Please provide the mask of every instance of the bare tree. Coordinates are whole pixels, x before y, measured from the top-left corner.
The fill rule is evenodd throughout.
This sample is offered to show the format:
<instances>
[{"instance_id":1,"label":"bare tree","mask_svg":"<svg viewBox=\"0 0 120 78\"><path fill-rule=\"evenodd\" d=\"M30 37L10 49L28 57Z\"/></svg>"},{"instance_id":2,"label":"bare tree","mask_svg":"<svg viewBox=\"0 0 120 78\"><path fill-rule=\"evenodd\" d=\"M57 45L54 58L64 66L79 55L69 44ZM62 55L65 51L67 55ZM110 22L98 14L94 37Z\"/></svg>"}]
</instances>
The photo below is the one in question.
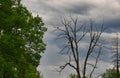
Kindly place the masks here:
<instances>
[{"instance_id":1,"label":"bare tree","mask_svg":"<svg viewBox=\"0 0 120 78\"><path fill-rule=\"evenodd\" d=\"M102 44L99 44L99 41L102 34L104 30L103 24L97 28L98 27L93 26L93 21L90 21L90 25L88 26L83 25L85 24L81 25L79 24L78 19L79 18L73 19L75 18L70 17L70 19L68 20L64 18L62 22L63 27L57 27L57 30L61 31L60 32L58 36L58 39L65 39L67 43L64 45L63 49L60 50L61 54L67 53L69 57L68 62L67 62L62 66L60 66L60 72L67 66L69 66L75 70L77 74L77 78L86 78L87 64L91 65L93 69L91 70L89 78L91 78L94 71L97 65L102 49ZM84 40L82 39L86 39L86 37L90 38L87 40L88 44L88 47L86 47L87 51L86 49L86 55L83 63L83 67L79 65L82 65L80 58L80 56L81 50L79 44ZM95 63L93 64L88 63L89 58L91 57L95 49L96 48L98 49L96 53L98 53L96 57L95 58ZM75 63L76 64L72 64L71 62L71 58Z\"/></svg>"},{"instance_id":2,"label":"bare tree","mask_svg":"<svg viewBox=\"0 0 120 78\"><path fill-rule=\"evenodd\" d=\"M119 48L120 45L119 40L120 42L119 35L117 32L115 39L114 37L113 46L112 45L113 49L113 56L114 60L113 60L115 68L116 68L117 76L117 78L119 78L119 74L120 62L120 51L119 53L120 47Z\"/></svg>"}]
</instances>

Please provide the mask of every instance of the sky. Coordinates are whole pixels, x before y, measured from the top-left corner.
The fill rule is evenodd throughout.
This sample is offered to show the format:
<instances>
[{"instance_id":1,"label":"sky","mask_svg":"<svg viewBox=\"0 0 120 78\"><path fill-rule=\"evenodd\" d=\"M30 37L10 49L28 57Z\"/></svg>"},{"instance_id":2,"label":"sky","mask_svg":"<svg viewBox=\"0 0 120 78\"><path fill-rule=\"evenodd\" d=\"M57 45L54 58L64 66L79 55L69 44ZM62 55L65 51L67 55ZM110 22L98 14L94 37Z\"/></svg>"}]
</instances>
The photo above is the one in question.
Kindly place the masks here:
<instances>
[{"instance_id":1,"label":"sky","mask_svg":"<svg viewBox=\"0 0 120 78\"><path fill-rule=\"evenodd\" d=\"M74 73L73 69L70 69L68 66L62 73L58 73L57 71L60 65L65 65L63 64L67 61L68 57L64 55L62 56L58 53L61 49L59 45L60 43L61 45L61 41L56 41L56 37L57 37L54 31L55 30L54 27L58 27L61 26L61 20L65 17L73 16L74 17L78 17L80 22L82 23L87 22L91 19L95 22L96 22L96 25L99 25L104 22L104 25L108 28L106 32L103 33L102 37L103 39L107 39L109 41L114 37L117 32L119 33L120 27L120 0L22 0L22 4L26 6L28 9L33 15L34 16L39 15L43 20L45 24L45 25L48 29L49 30L45 33L44 38L45 43L47 44L45 53L43 55L42 53L42 58L40 61L40 65L38 66L38 70L43 74L44 78L66 78L70 73ZM111 59L111 55L109 52L106 56L106 52L104 55L103 60L100 61L97 68L95 73L93 74L96 75L105 72L106 69L112 67L111 62L111 61L107 59ZM82 43L83 50L84 49L86 48L86 44L84 40ZM93 62L95 61L91 59L88 61ZM82 56L81 59L83 59ZM104 57L108 57L106 58L104 58Z\"/></svg>"}]
</instances>

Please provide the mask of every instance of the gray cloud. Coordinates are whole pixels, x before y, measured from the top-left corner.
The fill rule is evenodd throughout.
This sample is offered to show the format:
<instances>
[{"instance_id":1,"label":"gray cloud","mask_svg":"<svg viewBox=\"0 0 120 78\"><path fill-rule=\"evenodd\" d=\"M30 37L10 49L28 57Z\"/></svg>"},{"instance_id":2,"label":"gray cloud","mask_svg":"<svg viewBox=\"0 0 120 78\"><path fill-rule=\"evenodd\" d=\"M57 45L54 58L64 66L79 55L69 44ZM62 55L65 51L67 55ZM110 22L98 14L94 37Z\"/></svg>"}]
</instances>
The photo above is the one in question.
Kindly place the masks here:
<instances>
[{"instance_id":1,"label":"gray cloud","mask_svg":"<svg viewBox=\"0 0 120 78\"><path fill-rule=\"evenodd\" d=\"M113 19L106 21L106 26L110 27L110 30L114 32L119 32L120 30L120 18L118 19Z\"/></svg>"},{"instance_id":2,"label":"gray cloud","mask_svg":"<svg viewBox=\"0 0 120 78\"><path fill-rule=\"evenodd\" d=\"M105 0L99 1L95 0L93 1L87 0L81 1L83 0L70 0L72 1L63 0L59 1L55 0L28 0L30 1L26 0L23 0L23 5L24 3L33 14L38 14L43 17L43 21L44 20L46 25L53 26L59 26L60 24L60 22L61 18L67 15L67 16L71 15L72 16L79 16L81 21L85 21L90 19L91 18L96 21L98 22L102 22L99 20L103 20L104 19L106 24L113 29L117 29L119 28L115 28L118 27L119 22L115 22L119 20L117 19L120 19L120 6L119 2L120 2L119 0ZM112 27L114 26L116 26L116 27ZM111 23L113 24L110 24Z\"/></svg>"},{"instance_id":3,"label":"gray cloud","mask_svg":"<svg viewBox=\"0 0 120 78\"><path fill-rule=\"evenodd\" d=\"M89 14L89 10L90 12L94 7L95 9L95 5L93 5L89 3L80 2L76 4L70 6L70 7L66 9L65 8L66 12L75 14L84 15L88 15Z\"/></svg>"}]
</instances>

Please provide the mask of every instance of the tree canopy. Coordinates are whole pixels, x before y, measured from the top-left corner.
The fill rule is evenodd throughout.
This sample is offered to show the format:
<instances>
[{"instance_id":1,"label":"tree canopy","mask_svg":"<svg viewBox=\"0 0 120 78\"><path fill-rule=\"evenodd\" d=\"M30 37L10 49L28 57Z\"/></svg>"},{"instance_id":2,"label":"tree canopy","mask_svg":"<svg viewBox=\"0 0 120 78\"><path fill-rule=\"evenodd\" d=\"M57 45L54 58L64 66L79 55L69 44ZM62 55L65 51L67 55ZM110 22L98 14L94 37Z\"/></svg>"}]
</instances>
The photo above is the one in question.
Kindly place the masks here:
<instances>
[{"instance_id":1,"label":"tree canopy","mask_svg":"<svg viewBox=\"0 0 120 78\"><path fill-rule=\"evenodd\" d=\"M43 36L45 31L47 31L47 28L45 27L41 17L38 16L34 17L32 15L27 9L27 8L22 5L20 0L0 0L0 68L1 66L0 73L0 78L30 78L30 76L33 78L38 78L39 76L39 74L36 68L39 64L41 56L40 54L43 52L44 52L46 45L43 40Z\"/></svg>"},{"instance_id":2,"label":"tree canopy","mask_svg":"<svg viewBox=\"0 0 120 78\"><path fill-rule=\"evenodd\" d=\"M120 77L120 72L119 75L116 71L116 69L112 68L114 69L107 69L105 73L103 74L102 78L118 78L118 74Z\"/></svg>"}]
</instances>

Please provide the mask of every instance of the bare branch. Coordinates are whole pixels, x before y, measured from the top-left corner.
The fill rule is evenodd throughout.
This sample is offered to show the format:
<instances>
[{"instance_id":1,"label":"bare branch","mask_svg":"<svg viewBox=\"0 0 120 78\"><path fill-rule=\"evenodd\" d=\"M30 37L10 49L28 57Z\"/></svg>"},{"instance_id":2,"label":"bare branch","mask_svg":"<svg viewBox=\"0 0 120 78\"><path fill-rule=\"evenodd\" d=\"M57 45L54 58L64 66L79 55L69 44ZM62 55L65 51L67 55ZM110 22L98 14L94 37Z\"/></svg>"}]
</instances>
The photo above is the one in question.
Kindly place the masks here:
<instances>
[{"instance_id":1,"label":"bare branch","mask_svg":"<svg viewBox=\"0 0 120 78\"><path fill-rule=\"evenodd\" d=\"M71 61L71 56L69 56L69 62L68 61L65 65L61 66L60 67L60 71L58 72L63 72L61 71L65 69L65 67L69 66L76 70L77 68L73 65L70 63Z\"/></svg>"},{"instance_id":2,"label":"bare branch","mask_svg":"<svg viewBox=\"0 0 120 78\"><path fill-rule=\"evenodd\" d=\"M82 40L87 33L86 31L84 34L83 32L83 34L77 42L78 43Z\"/></svg>"},{"instance_id":3,"label":"bare branch","mask_svg":"<svg viewBox=\"0 0 120 78\"><path fill-rule=\"evenodd\" d=\"M89 46L86 57L85 58L84 65L83 76L84 78L86 74L86 70L87 62L89 58L89 57L93 51L95 47L96 47L99 40L103 31L103 24L100 31L97 31L97 33L93 32L93 23L91 21L90 26L90 39L91 37L90 41ZM95 68L95 67L94 68L91 74L91 76L93 72ZM97 63L95 63L95 66L96 66ZM97 58L96 60L98 61Z\"/></svg>"},{"instance_id":4,"label":"bare branch","mask_svg":"<svg viewBox=\"0 0 120 78\"><path fill-rule=\"evenodd\" d=\"M101 35L104 30L103 25L105 24L100 25L102 26L99 30L96 28L94 28L93 23L93 21L90 22L90 27L88 28L85 27L87 26L81 25L82 26L78 25L78 18L74 19L75 18L70 17L70 20L68 20L64 18L62 22L63 27L64 29L58 27L57 29L62 32L62 33L57 36L59 36L58 39L62 39L60 38L66 39L68 43L66 44L65 45L61 50L60 53L65 54L61 52L64 52L71 53L70 55L68 54L69 55L69 59L67 63L66 63L62 66L60 66L60 70L61 68L60 72L64 69L65 69L66 66L69 66L75 70L76 70L76 71L78 78L84 78L86 77L86 69L87 71L86 67L87 69L88 60L90 56L90 54L91 56L93 52L96 47L100 47L98 45ZM79 58L80 58L79 47L79 43L83 40L81 39L85 38L87 33L90 35L88 35L89 37L89 43L86 56L85 57L83 68L83 77L81 75L81 71L80 73L81 68ZM101 50L99 50L99 52L96 58L94 59L96 60L92 67L93 67L93 68L90 74L90 77L92 77L92 75L97 65L98 60ZM75 61L75 65L71 64L71 56L72 56L74 61Z\"/></svg>"},{"instance_id":5,"label":"bare branch","mask_svg":"<svg viewBox=\"0 0 120 78\"><path fill-rule=\"evenodd\" d=\"M68 65L76 70L76 67L70 63L69 62L67 63L63 66L60 66L60 69L62 69L58 72L62 72L63 69L64 71L65 67L69 66Z\"/></svg>"},{"instance_id":6,"label":"bare branch","mask_svg":"<svg viewBox=\"0 0 120 78\"><path fill-rule=\"evenodd\" d=\"M59 53L63 55L64 54L66 54L62 52L67 48L69 50L65 51L68 53L70 49L69 48L68 46L70 45L68 44L66 45L61 49Z\"/></svg>"},{"instance_id":7,"label":"bare branch","mask_svg":"<svg viewBox=\"0 0 120 78\"><path fill-rule=\"evenodd\" d=\"M99 58L101 54L102 46L99 48L99 51L97 56L95 60L95 65L94 63L93 68L90 74L90 77L88 78L92 78L93 73L97 65Z\"/></svg>"},{"instance_id":8,"label":"bare branch","mask_svg":"<svg viewBox=\"0 0 120 78\"><path fill-rule=\"evenodd\" d=\"M67 33L65 30L61 29L58 27L57 26L57 30L61 31L65 33Z\"/></svg>"}]
</instances>

